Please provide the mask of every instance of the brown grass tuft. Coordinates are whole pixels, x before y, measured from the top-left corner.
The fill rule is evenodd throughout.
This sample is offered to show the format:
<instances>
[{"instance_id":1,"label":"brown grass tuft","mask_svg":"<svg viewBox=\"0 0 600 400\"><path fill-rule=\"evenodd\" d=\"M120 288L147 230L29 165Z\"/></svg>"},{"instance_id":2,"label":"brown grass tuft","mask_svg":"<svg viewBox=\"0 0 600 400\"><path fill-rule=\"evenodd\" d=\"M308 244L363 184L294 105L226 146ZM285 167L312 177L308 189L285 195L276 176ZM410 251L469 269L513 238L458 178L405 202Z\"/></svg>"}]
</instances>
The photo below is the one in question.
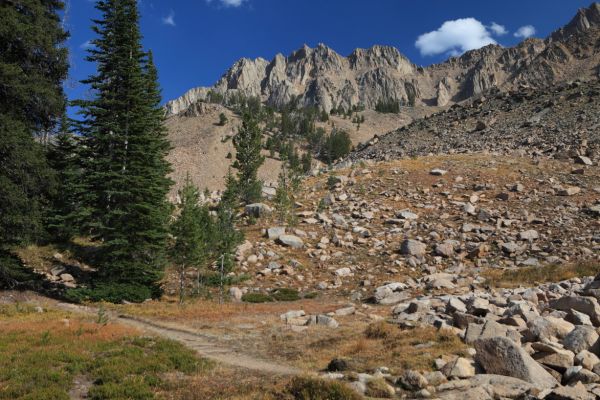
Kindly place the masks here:
<instances>
[{"instance_id":1,"label":"brown grass tuft","mask_svg":"<svg viewBox=\"0 0 600 400\"><path fill-rule=\"evenodd\" d=\"M523 285L530 285L571 279L577 277L596 276L600 271L600 262L594 262L590 262L562 265L546 265L539 267L524 267L516 269L488 269L483 274L490 286L497 287L513 287Z\"/></svg>"},{"instance_id":2,"label":"brown grass tuft","mask_svg":"<svg viewBox=\"0 0 600 400\"><path fill-rule=\"evenodd\" d=\"M398 328L391 325L384 321L379 321L374 323L373 323L368 326L365 331L365 336L370 339L385 339L392 336Z\"/></svg>"}]
</instances>

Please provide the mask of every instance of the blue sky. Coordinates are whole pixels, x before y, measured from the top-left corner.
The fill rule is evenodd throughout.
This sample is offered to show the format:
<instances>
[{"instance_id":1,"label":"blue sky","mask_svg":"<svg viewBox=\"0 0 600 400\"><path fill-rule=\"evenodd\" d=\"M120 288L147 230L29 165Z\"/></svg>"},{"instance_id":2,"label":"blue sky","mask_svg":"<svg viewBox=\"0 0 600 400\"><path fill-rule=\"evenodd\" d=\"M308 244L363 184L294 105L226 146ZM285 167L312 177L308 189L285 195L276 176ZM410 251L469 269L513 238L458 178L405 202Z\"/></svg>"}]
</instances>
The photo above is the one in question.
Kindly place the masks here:
<instances>
[{"instance_id":1,"label":"blue sky","mask_svg":"<svg viewBox=\"0 0 600 400\"><path fill-rule=\"evenodd\" d=\"M416 64L427 65L442 61L450 55L494 41L504 46L511 46L530 35L542 38L571 19L579 7L588 7L592 0L411 0L140 0L144 46L153 50L165 101L179 96L192 87L212 85L236 59L243 57L271 59L278 51L286 55L305 44L313 47L322 42L343 55L348 55L355 48L379 44L395 46ZM71 74L67 87L69 98L74 99L85 95L86 88L77 82L94 71L94 66L84 61L86 43L93 37L90 18L97 16L92 0L68 0L67 27L72 35L68 44L71 51Z\"/></svg>"}]
</instances>

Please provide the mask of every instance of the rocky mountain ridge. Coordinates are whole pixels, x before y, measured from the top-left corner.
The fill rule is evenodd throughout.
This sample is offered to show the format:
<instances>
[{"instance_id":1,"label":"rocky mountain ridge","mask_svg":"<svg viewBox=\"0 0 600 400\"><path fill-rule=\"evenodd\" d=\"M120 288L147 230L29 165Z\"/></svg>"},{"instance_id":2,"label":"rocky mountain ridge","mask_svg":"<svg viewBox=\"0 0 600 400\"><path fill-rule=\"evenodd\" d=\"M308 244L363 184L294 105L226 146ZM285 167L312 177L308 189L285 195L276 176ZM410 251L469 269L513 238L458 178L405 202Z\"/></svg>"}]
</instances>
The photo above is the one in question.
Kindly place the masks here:
<instances>
[{"instance_id":1,"label":"rocky mountain ridge","mask_svg":"<svg viewBox=\"0 0 600 400\"><path fill-rule=\"evenodd\" d=\"M166 110L169 115L178 115L197 102L206 100L210 90L228 97L236 95L257 96L268 105L281 106L297 97L303 105L315 105L328 111L335 107L349 108L357 104L373 110L378 102L397 101L404 105L425 106L443 106L479 96L492 88L508 90L520 87L542 87L566 80L589 78L600 75L600 3L593 3L589 8L581 9L568 24L554 32L546 39L527 39L514 47L505 48L498 45L491 45L467 52L459 57L452 57L442 63L424 67L417 66L393 47L376 45L368 49L357 49L345 58L322 43L313 49L305 45L287 57L279 53L273 60L241 58L210 88L203 87L192 89L181 97L167 103Z\"/></svg>"}]
</instances>

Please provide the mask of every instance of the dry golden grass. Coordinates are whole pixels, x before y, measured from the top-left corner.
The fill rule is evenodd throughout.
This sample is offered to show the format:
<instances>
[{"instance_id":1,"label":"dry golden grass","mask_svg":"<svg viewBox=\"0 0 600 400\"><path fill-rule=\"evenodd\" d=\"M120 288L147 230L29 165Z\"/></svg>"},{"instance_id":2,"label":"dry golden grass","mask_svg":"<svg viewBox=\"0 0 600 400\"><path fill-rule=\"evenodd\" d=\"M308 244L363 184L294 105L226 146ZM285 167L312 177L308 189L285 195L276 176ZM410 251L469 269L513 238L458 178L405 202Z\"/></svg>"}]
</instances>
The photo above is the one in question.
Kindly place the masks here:
<instances>
[{"instance_id":1,"label":"dry golden grass","mask_svg":"<svg viewBox=\"0 0 600 400\"><path fill-rule=\"evenodd\" d=\"M538 267L524 267L516 269L488 269L482 274L486 278L488 284L495 287L514 287L524 285L531 285L550 282L555 282L570 279L577 277L594 276L600 273L600 262L592 262L579 263L564 265L546 265Z\"/></svg>"},{"instance_id":2,"label":"dry golden grass","mask_svg":"<svg viewBox=\"0 0 600 400\"><path fill-rule=\"evenodd\" d=\"M336 330L316 327L311 329L310 335L296 335L288 334L268 336L266 345L269 356L290 362L299 367L312 370L323 370L332 359L337 358L346 359L361 372L370 371L379 366L386 366L397 372L407 369L432 370L434 359L444 355L463 354L466 347L454 333L427 327L403 330L396 326L384 323L376 323L373 327L362 323L344 324Z\"/></svg>"},{"instance_id":3,"label":"dry golden grass","mask_svg":"<svg viewBox=\"0 0 600 400\"><path fill-rule=\"evenodd\" d=\"M27 332L31 334L50 332L55 336L76 337L81 341L88 343L99 341L103 341L116 340L125 337L138 335L141 333L135 329L115 324L109 324L105 325L88 322L76 319L69 320L69 319L60 320L43 318L43 319L19 321L9 320L0 320L0 330L5 334L17 332Z\"/></svg>"},{"instance_id":4,"label":"dry golden grass","mask_svg":"<svg viewBox=\"0 0 600 400\"><path fill-rule=\"evenodd\" d=\"M371 339L385 339L390 337L395 334L395 329L392 325L382 321L369 324L365 330L365 334L366 338Z\"/></svg>"},{"instance_id":5,"label":"dry golden grass","mask_svg":"<svg viewBox=\"0 0 600 400\"><path fill-rule=\"evenodd\" d=\"M160 393L163 398L170 400L282 400L288 382L288 378L269 376L263 375L249 371L234 370L222 367L218 367L209 372L197 375L182 382L178 377L174 376L167 380L167 387Z\"/></svg>"},{"instance_id":6,"label":"dry golden grass","mask_svg":"<svg viewBox=\"0 0 600 400\"><path fill-rule=\"evenodd\" d=\"M315 299L306 299L290 303L288 302L260 303L256 304L227 302L221 305L217 301L193 299L180 306L177 302L152 301L141 304L121 305L106 305L107 308L126 314L142 317L157 318L164 320L187 322L194 320L201 322L215 322L239 318L244 319L255 319L262 316L277 316L292 309L303 309L309 314L329 312L335 310L336 306L327 304Z\"/></svg>"}]
</instances>

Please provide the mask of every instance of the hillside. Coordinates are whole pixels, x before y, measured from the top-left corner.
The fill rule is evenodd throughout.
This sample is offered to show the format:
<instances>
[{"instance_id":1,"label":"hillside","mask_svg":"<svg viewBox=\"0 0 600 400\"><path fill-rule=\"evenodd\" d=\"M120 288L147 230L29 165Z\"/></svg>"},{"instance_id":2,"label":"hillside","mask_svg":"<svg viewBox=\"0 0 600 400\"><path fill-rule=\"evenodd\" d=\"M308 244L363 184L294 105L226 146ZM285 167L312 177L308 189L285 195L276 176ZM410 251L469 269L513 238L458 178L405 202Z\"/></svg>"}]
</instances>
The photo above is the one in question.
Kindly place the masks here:
<instances>
[{"instance_id":1,"label":"hillside","mask_svg":"<svg viewBox=\"0 0 600 400\"><path fill-rule=\"evenodd\" d=\"M345 58L323 44L312 50L306 46L286 57L278 54L273 61L241 59L212 88L194 88L181 97L167 103L168 127L173 149L169 158L174 167L172 197L188 172L198 186L212 191L221 189L230 161L227 157L234 149L228 137L237 132L238 119L230 110L230 103L241 97L256 96L265 104L278 109L296 98L299 107L315 106L328 112L333 108L366 108L358 114L366 118L358 130L352 119L332 114L328 123L316 123L329 132L335 127L347 131L353 144L362 150L351 158L382 158L442 151L457 151L483 149L481 138L491 150L512 145L531 133L523 119L533 118L531 125L539 143L552 142L557 136L544 137L546 119L569 114L566 122L578 118L578 106L594 120L595 105L579 101L572 107L553 97L566 89L564 83L569 80L596 80L600 69L600 3L594 3L589 8L580 10L571 21L544 40L529 39L510 49L495 45L485 47L425 68L414 65L395 48L376 46L370 49L358 49ZM276 183L279 161L276 153L274 158L268 158L261 171L261 178L268 184ZM388 135L380 145L366 150L359 144L370 142L372 138L401 128L412 122L410 130ZM400 103L399 112L386 114L374 111L378 104ZM526 101L539 93L543 95L545 99L556 104L530 103ZM229 123L223 127L215 125L221 111L229 117ZM486 126L479 136L468 133L476 127L479 118ZM444 114L438 114L431 120L422 118L463 103ZM399 135L406 139L398 146L394 138ZM297 146L306 147L301 138ZM520 109L522 101L530 105ZM576 137L567 137L570 145ZM589 119L582 124L593 125ZM221 99L215 105L215 96Z\"/></svg>"},{"instance_id":2,"label":"hillside","mask_svg":"<svg viewBox=\"0 0 600 400\"><path fill-rule=\"evenodd\" d=\"M188 173L195 184L202 189L206 188L210 191L222 190L224 186L224 178L232 160L228 155L235 156L235 150L231 140L241 123L239 116L226 107L218 104L201 103L190 113L169 117L166 123L172 148L168 158L173 167L172 177L176 183L171 192L172 199ZM388 132L427 115L425 110L419 109L405 108L401 114L390 113L384 114L371 110L366 110L360 113L365 119L358 129L351 119L331 114L327 123L317 121L315 125L330 132L333 126L348 132L354 146L367 141L382 132ZM281 162L277 153L272 157L265 151L266 160L259 172L259 177L268 185L276 185ZM223 126L218 126L219 116L222 112L227 116L228 122ZM314 166L322 164L315 160Z\"/></svg>"},{"instance_id":3,"label":"hillside","mask_svg":"<svg viewBox=\"0 0 600 400\"><path fill-rule=\"evenodd\" d=\"M382 160L425 155L432 153L438 154L478 152L490 152L498 154L514 153L561 158L572 158L580 155L597 159L600 148L600 81L594 80L589 82L576 82L545 89L524 89L508 92L495 91L480 99L461 105L456 105L447 110L414 122L407 126L372 140L359 148L348 158L352 160L368 159Z\"/></svg>"}]
</instances>

